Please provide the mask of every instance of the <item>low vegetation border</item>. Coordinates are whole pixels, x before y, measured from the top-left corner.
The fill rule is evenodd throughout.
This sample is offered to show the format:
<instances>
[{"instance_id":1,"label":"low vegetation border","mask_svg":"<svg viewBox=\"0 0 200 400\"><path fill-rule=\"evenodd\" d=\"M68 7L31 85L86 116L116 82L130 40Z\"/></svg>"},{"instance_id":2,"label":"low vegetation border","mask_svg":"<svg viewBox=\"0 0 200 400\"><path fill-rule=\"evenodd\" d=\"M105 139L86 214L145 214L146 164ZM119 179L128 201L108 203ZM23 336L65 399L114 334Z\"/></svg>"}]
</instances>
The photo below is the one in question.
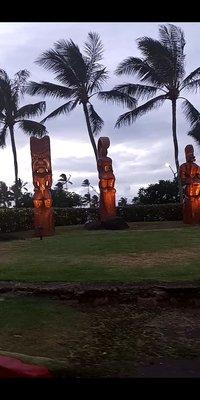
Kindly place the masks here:
<instances>
[{"instance_id":1,"label":"low vegetation border","mask_svg":"<svg viewBox=\"0 0 200 400\"><path fill-rule=\"evenodd\" d=\"M138 205L122 207L118 207L117 210L118 215L128 222L157 221L177 221L182 219L182 206L178 203L171 204ZM29 230L33 229L33 209L31 208L27 209L19 208L20 209L12 208L0 208L0 233L5 233ZM89 219L98 219L98 208L55 208L55 226L77 225L84 224Z\"/></svg>"},{"instance_id":2,"label":"low vegetation border","mask_svg":"<svg viewBox=\"0 0 200 400\"><path fill-rule=\"evenodd\" d=\"M89 304L93 306L121 303L122 304L127 304L129 303L138 305L139 307L150 308L170 306L200 306L200 282L182 282L168 283L150 282L133 284L119 283L68 284L66 283L42 283L38 284L9 281L0 281L0 294L11 293L12 295L39 296L55 297L73 302Z\"/></svg>"}]
</instances>

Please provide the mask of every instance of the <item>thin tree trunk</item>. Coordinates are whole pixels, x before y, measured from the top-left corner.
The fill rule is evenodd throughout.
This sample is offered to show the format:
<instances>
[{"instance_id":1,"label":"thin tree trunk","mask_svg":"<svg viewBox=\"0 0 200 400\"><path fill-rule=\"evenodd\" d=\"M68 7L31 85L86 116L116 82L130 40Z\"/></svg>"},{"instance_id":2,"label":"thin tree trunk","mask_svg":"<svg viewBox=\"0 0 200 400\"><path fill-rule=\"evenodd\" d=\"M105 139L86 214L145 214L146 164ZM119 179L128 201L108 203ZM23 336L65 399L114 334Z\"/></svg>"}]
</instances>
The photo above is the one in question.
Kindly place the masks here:
<instances>
[{"instance_id":1,"label":"thin tree trunk","mask_svg":"<svg viewBox=\"0 0 200 400\"><path fill-rule=\"evenodd\" d=\"M172 130L173 136L174 150L175 160L177 175L179 190L180 200L182 203L182 187L179 175L179 168L178 151L178 144L176 128L176 99L174 100L172 100Z\"/></svg>"},{"instance_id":2,"label":"thin tree trunk","mask_svg":"<svg viewBox=\"0 0 200 400\"><path fill-rule=\"evenodd\" d=\"M91 209L91 199L89 185L88 187L88 191L89 205Z\"/></svg>"},{"instance_id":3,"label":"thin tree trunk","mask_svg":"<svg viewBox=\"0 0 200 400\"><path fill-rule=\"evenodd\" d=\"M90 139L95 155L96 159L97 162L98 155L97 153L97 149L96 145L92 131L91 124L90 125L89 115L88 111L87 106L86 104L83 104L83 108L86 120L86 122L87 126Z\"/></svg>"},{"instance_id":4,"label":"thin tree trunk","mask_svg":"<svg viewBox=\"0 0 200 400\"><path fill-rule=\"evenodd\" d=\"M15 183L19 182L18 181L18 170L17 155L15 142L14 135L14 131L13 126L9 126L11 141L12 150L13 154L14 162L15 180Z\"/></svg>"},{"instance_id":5,"label":"thin tree trunk","mask_svg":"<svg viewBox=\"0 0 200 400\"><path fill-rule=\"evenodd\" d=\"M14 133L13 125L12 125L10 126L9 126L11 141L12 150L13 154L14 163L15 179L15 183L17 186L18 180L18 169L17 154L15 142ZM15 197L15 205L17 206L18 201L17 194Z\"/></svg>"}]
</instances>

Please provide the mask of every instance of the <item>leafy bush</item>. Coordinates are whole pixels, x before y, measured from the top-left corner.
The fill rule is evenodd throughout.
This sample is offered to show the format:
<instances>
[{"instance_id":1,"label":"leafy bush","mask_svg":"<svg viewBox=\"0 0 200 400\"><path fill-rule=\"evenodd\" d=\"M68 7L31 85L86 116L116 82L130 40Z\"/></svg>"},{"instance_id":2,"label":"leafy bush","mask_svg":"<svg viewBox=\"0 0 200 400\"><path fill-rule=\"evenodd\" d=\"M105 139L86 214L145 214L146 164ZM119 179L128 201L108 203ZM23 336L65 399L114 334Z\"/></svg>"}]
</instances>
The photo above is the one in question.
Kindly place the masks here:
<instances>
[{"instance_id":1,"label":"leafy bush","mask_svg":"<svg viewBox=\"0 0 200 400\"><path fill-rule=\"evenodd\" d=\"M172 221L182 219L182 209L181 204L156 204L152 205L132 205L124 207L118 207L117 210L118 215L128 222L149 221L161 221L165 220ZM20 208L19 209L13 208L0 208L0 232L4 233L29 230L33 228L33 209L29 208L24 209ZM82 224L89 220L98 220L98 208L54 208L55 218L55 225L58 226Z\"/></svg>"},{"instance_id":2,"label":"leafy bush","mask_svg":"<svg viewBox=\"0 0 200 400\"><path fill-rule=\"evenodd\" d=\"M17 208L0 208L0 232L11 232L22 231L26 230L33 229L33 209L23 208L15 209Z\"/></svg>"},{"instance_id":3,"label":"leafy bush","mask_svg":"<svg viewBox=\"0 0 200 400\"><path fill-rule=\"evenodd\" d=\"M136 205L132 206L132 205L124 207L118 207L118 215L125 219L128 222L151 221L174 221L182 219L182 205L179 203L173 203L169 204L164 204L142 205Z\"/></svg>"},{"instance_id":4,"label":"leafy bush","mask_svg":"<svg viewBox=\"0 0 200 400\"><path fill-rule=\"evenodd\" d=\"M18 209L14 208L0 208L0 233L5 233L12 232L29 230L34 228L33 224L34 220L34 213L33 208ZM89 209L85 208L81 209L75 208L54 208L55 220L55 225L57 226L70 225L83 224L89 219L93 218L98 219L98 209Z\"/></svg>"}]
</instances>

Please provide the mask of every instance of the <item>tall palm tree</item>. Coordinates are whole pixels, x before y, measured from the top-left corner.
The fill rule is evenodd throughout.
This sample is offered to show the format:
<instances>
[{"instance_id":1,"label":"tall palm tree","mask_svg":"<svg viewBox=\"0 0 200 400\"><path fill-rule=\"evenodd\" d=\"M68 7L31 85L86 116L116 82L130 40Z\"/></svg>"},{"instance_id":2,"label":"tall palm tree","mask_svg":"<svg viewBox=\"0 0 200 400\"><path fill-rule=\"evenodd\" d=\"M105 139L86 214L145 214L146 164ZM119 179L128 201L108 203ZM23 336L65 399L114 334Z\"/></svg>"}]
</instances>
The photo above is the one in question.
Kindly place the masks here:
<instances>
[{"instance_id":1,"label":"tall palm tree","mask_svg":"<svg viewBox=\"0 0 200 400\"><path fill-rule=\"evenodd\" d=\"M22 129L24 133L40 137L47 132L45 126L38 122L30 120L29 118L41 115L45 110L45 103L44 101L33 104L28 104L20 107L20 101L24 93L26 83L29 76L29 72L25 70L20 70L15 74L14 79L10 79L4 70L0 70L0 147L4 148L6 145L6 137L9 131L10 135L11 143L14 161L15 181L16 186L18 183L18 167L17 154L15 140L15 133L14 128L16 124Z\"/></svg>"},{"instance_id":2,"label":"tall palm tree","mask_svg":"<svg viewBox=\"0 0 200 400\"><path fill-rule=\"evenodd\" d=\"M55 98L68 100L63 104L52 112L41 122L44 123L47 119L56 117L62 114L66 114L73 110L76 106L80 105L83 109L89 137L97 160L97 149L94 137L101 131L103 125L103 121L94 108L91 102L91 97L100 93L102 85L108 77L106 67L99 63L103 56L103 47L98 34L90 32L84 48L84 52L81 53L78 46L71 40L61 40L54 44L54 48L46 51L39 57L36 63L53 72L56 80L60 83L43 82L40 83L30 82L27 88L27 92L32 95L36 95L40 94L44 96L50 96ZM133 99L127 94L113 91L109 99L116 103L122 102L122 104L132 108L135 103L135 99Z\"/></svg>"},{"instance_id":3,"label":"tall palm tree","mask_svg":"<svg viewBox=\"0 0 200 400\"><path fill-rule=\"evenodd\" d=\"M121 62L116 69L116 74L120 75L124 74L129 75L137 75L140 79L141 83L127 83L115 86L115 90L140 98L148 100L143 104L119 116L115 126L119 128L123 125L129 125L134 122L137 118L145 114L151 110L159 107L167 100L171 101L172 113L172 129L174 148L175 161L177 172L179 168L177 130L176 117L177 99L183 100L183 110L186 117L192 124L198 112L195 108L186 98L182 97L182 91L195 91L200 88L200 67L197 68L185 78L185 59L184 48L185 44L184 33L181 28L171 24L159 26L159 40L155 40L149 37L142 37L137 40L138 48L141 52L142 58L134 57L129 57Z\"/></svg>"}]
</instances>

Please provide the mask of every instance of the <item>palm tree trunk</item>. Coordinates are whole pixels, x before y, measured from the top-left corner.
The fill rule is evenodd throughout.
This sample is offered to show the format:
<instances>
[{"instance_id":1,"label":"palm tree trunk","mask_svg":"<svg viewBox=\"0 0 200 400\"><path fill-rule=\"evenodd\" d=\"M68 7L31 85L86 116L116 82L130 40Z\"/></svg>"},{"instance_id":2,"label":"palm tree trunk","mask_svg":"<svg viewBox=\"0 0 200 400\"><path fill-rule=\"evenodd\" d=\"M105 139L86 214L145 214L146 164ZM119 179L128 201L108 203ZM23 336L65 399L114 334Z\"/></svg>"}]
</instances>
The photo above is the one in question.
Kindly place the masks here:
<instances>
[{"instance_id":1,"label":"palm tree trunk","mask_svg":"<svg viewBox=\"0 0 200 400\"><path fill-rule=\"evenodd\" d=\"M89 186L88 184L88 193L89 205L90 209L91 207L91 199Z\"/></svg>"},{"instance_id":2,"label":"palm tree trunk","mask_svg":"<svg viewBox=\"0 0 200 400\"><path fill-rule=\"evenodd\" d=\"M14 135L14 131L13 126L9 126L11 141L12 150L13 154L14 162L15 178L15 183L19 182L18 181L18 170L17 155L15 141Z\"/></svg>"},{"instance_id":3,"label":"palm tree trunk","mask_svg":"<svg viewBox=\"0 0 200 400\"><path fill-rule=\"evenodd\" d=\"M173 139L174 147L175 161L177 174L179 190L180 200L182 203L182 187L181 182L179 176L179 168L178 151L178 144L176 128L176 99L172 100L172 127Z\"/></svg>"},{"instance_id":4,"label":"palm tree trunk","mask_svg":"<svg viewBox=\"0 0 200 400\"><path fill-rule=\"evenodd\" d=\"M87 107L87 104L83 104L83 108L86 120L86 122L87 126L90 139L95 155L96 159L96 162L98 157L97 151L97 149L96 145L92 131L91 124L90 125L89 115Z\"/></svg>"},{"instance_id":5,"label":"palm tree trunk","mask_svg":"<svg viewBox=\"0 0 200 400\"><path fill-rule=\"evenodd\" d=\"M18 181L18 168L17 155L15 142L14 133L13 125L10 125L9 128L10 132L11 142L12 149L14 161L15 180L15 184L17 185ZM15 205L17 206L18 201L17 196L16 194L15 199Z\"/></svg>"}]
</instances>

